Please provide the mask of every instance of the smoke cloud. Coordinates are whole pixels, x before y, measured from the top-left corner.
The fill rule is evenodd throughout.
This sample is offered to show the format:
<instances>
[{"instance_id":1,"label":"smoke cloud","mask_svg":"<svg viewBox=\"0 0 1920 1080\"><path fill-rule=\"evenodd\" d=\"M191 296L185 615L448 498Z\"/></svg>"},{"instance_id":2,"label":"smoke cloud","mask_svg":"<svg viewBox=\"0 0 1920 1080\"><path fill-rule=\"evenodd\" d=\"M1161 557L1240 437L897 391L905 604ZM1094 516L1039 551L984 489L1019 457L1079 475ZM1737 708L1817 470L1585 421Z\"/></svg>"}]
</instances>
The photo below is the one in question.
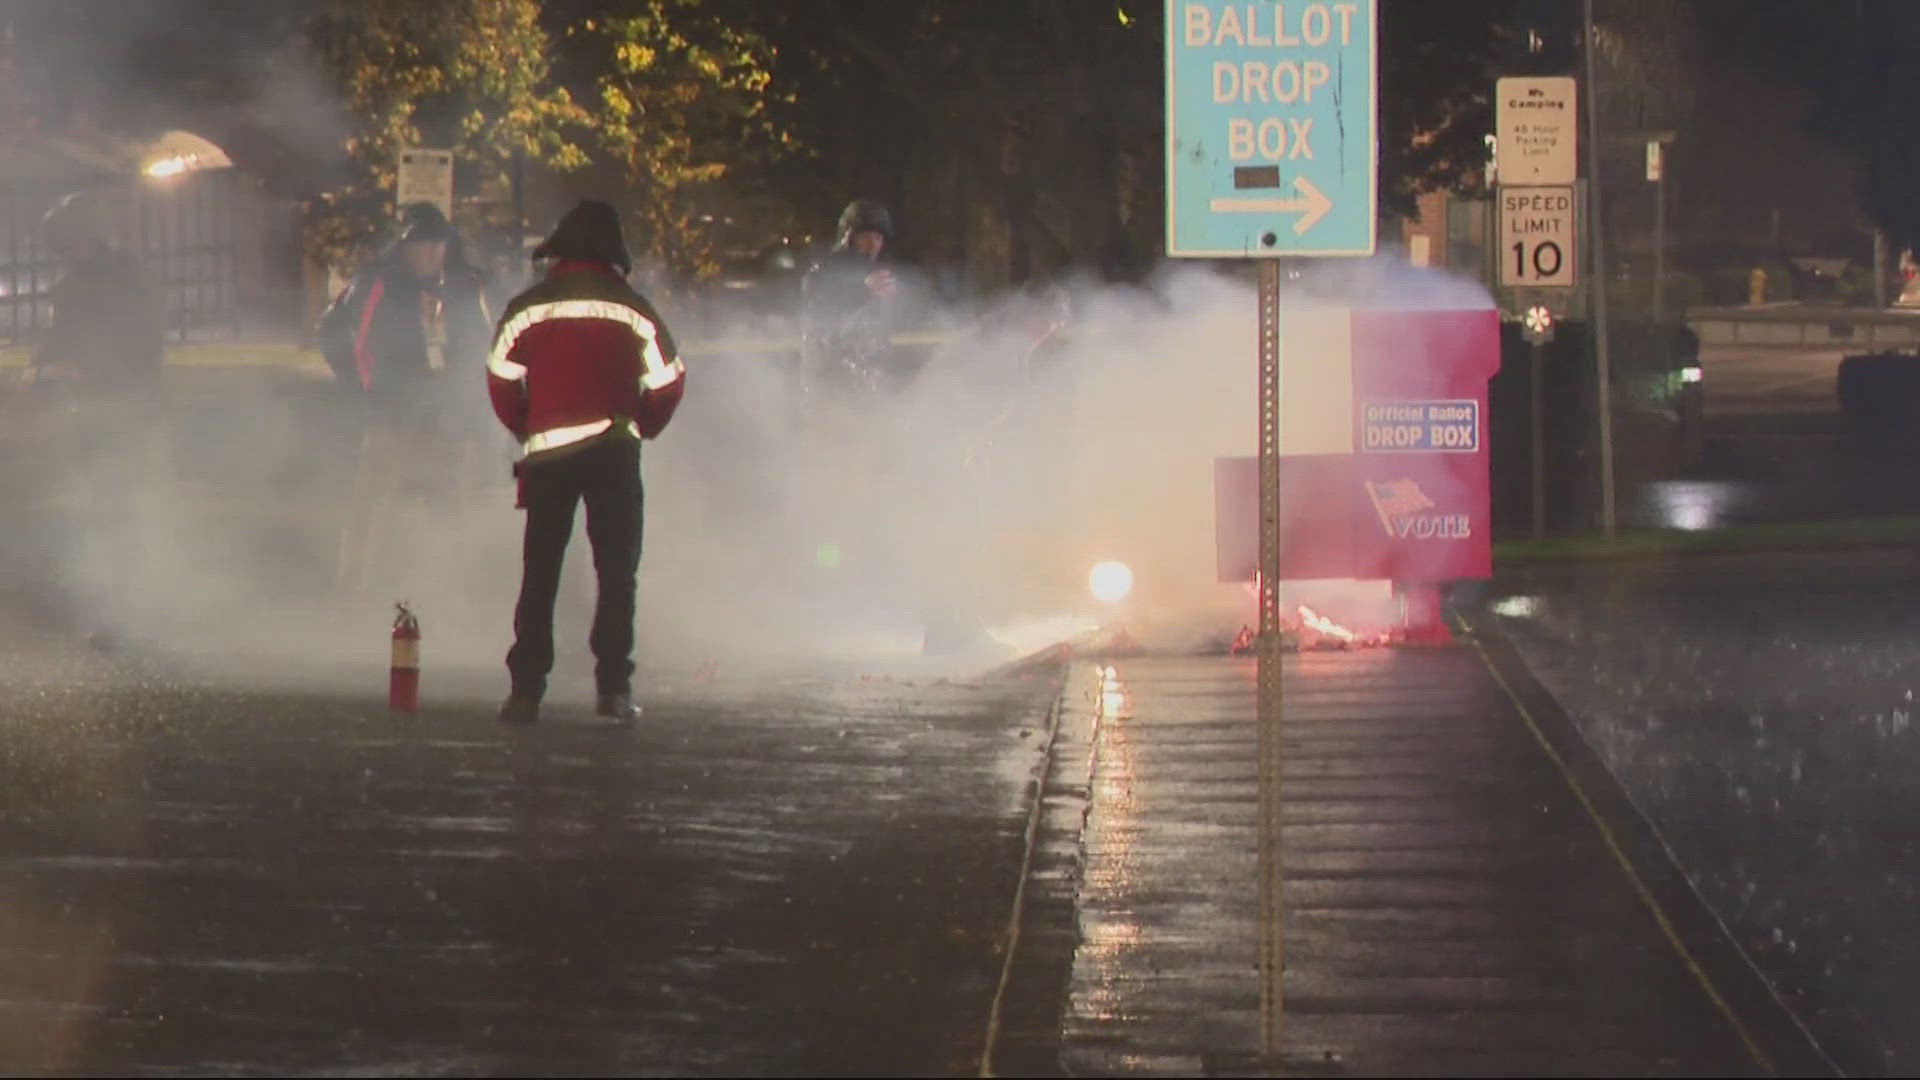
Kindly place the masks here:
<instances>
[{"instance_id":1,"label":"smoke cloud","mask_svg":"<svg viewBox=\"0 0 1920 1080\"><path fill-rule=\"evenodd\" d=\"M714 659L731 670L918 656L929 634L972 668L1119 622L1152 647L1225 640L1254 613L1247 587L1215 581L1213 459L1255 453L1255 290L1242 276L1172 266L1141 288L1074 282L1071 329L1029 363L1008 301L939 310L918 373L892 392L848 404L801 396L781 331L688 320L673 327L688 353L689 393L675 424L643 452L648 514L639 614L642 665L672 672ZM424 621L428 668L497 670L509 640L521 529L507 473L512 451L476 392L460 393L458 453L441 442L426 461L375 463L426 480L400 492L374 535L375 570L365 590L343 593L335 576L341 531L353 507L358 456L348 398L316 371L174 370L165 399L35 406L50 431L38 476L32 571L55 594L67 625L113 648L152 650L256 677L286 681L367 678L383 663L392 602L410 600ZM1440 276L1403 272L1380 259L1288 281L1299 300L1441 307L1486 306L1483 293ZM583 522L569 551L557 624L563 667L582 673L593 586ZM1363 620L1385 602L1379 590L1314 583L1297 594L1320 610ZM1126 601L1105 604L1087 590L1090 567L1110 558L1130 566L1137 584ZM459 377L480 386L479 357Z\"/></svg>"},{"instance_id":2,"label":"smoke cloud","mask_svg":"<svg viewBox=\"0 0 1920 1080\"><path fill-rule=\"evenodd\" d=\"M926 643L972 667L1116 624L1170 648L1227 638L1254 614L1246 586L1216 581L1213 460L1256 453L1255 297L1249 271L1168 264L1141 287L1069 279L1070 327L1030 359L1016 297L934 306L913 329L935 331L903 352L913 376L879 397L827 403L798 392L790 327L667 313L690 366L689 394L673 427L643 452L648 511L639 614L641 662L669 670L716 660L735 669L919 655ZM7 391L9 483L21 508L3 564L9 590L34 599L42 620L115 652L155 652L238 676L296 682L370 678L384 663L393 602L408 600L423 619L427 665L501 673L519 577L520 513L512 508L509 443L485 407L480 357L465 357L448 394L453 436L383 451L364 464L354 403L320 368L170 367L161 393L111 394L24 380ZM179 57L185 3L133 4L106 35L50 3L20 17L65 58L54 82L89 99L188 110L234 132L270 126L285 155L329 161L346 135L341 105L299 43L259 54L242 26L203 55L231 92L221 105L147 100L138 56L160 65ZM1479 287L1386 259L1325 261L1286 277L1290 301L1435 308L1489 306ZM583 522L570 546L557 619L562 667L582 671L593 581ZM367 493L363 471L391 490L371 535L371 568L361 588L341 587L341 535ZM1090 595L1088 571L1107 559L1132 569L1134 592L1115 604ZM1377 592L1313 585L1317 606L1381 607Z\"/></svg>"}]
</instances>

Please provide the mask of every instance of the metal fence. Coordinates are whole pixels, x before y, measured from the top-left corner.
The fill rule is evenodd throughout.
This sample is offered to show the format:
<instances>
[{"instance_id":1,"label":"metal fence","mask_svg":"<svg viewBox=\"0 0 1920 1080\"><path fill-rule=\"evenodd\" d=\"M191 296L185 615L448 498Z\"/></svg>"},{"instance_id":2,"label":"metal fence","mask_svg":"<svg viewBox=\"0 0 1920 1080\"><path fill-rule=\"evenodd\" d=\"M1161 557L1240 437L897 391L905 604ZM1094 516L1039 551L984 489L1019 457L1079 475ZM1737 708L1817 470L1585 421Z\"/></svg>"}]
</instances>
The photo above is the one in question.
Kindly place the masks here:
<instances>
[{"instance_id":1,"label":"metal fence","mask_svg":"<svg viewBox=\"0 0 1920 1080\"><path fill-rule=\"evenodd\" d=\"M278 208L240 171L220 168L160 179L122 181L74 190L15 190L0 196L0 343L27 345L50 327L54 316L49 294L63 269L51 242L50 213L105 241L132 261L164 296L169 329L176 337L238 335L245 308L266 286Z\"/></svg>"},{"instance_id":2,"label":"metal fence","mask_svg":"<svg viewBox=\"0 0 1920 1080\"><path fill-rule=\"evenodd\" d=\"M54 192L14 190L0 204L0 283L0 340L15 344L34 340L52 321L47 296L58 274L40 227L41 218L58 200Z\"/></svg>"}]
</instances>

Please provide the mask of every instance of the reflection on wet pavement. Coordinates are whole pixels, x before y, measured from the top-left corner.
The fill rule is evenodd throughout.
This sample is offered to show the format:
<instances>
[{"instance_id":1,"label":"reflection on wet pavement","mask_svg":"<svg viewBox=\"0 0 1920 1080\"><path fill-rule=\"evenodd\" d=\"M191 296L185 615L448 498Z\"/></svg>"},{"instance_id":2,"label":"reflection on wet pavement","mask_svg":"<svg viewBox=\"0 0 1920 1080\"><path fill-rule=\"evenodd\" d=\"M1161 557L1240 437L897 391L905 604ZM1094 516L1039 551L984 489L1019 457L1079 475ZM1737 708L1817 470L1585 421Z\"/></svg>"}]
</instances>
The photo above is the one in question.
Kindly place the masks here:
<instances>
[{"instance_id":1,"label":"reflection on wet pavement","mask_svg":"<svg viewBox=\"0 0 1920 1080\"><path fill-rule=\"evenodd\" d=\"M1729 481L1688 480L1650 483L1642 488L1636 505L1629 510L1632 519L1654 527L1693 531L1722 527L1736 521L1741 511L1764 502L1767 490L1758 484Z\"/></svg>"},{"instance_id":2,"label":"reflection on wet pavement","mask_svg":"<svg viewBox=\"0 0 1920 1080\"><path fill-rule=\"evenodd\" d=\"M1017 880L1026 806L1053 686L913 681L714 685L709 693L649 700L646 722L630 731L599 726L563 706L529 731L499 728L486 690L408 721L390 718L377 700L234 693L112 670L80 657L86 683L53 669L0 680L0 821L0 1069L41 1073L625 1074L948 1073L973 1069L1000 959L996 951Z\"/></svg>"},{"instance_id":3,"label":"reflection on wet pavement","mask_svg":"<svg viewBox=\"0 0 1920 1080\"><path fill-rule=\"evenodd\" d=\"M1530 667L1570 714L1674 853L1695 886L1842 1066L1860 1075L1906 1075L1920 1068L1920 933L1909 916L1920 896L1920 733L1913 728L1920 682L1920 559L1907 552L1729 556L1618 566L1594 573L1539 571L1507 580L1492 606Z\"/></svg>"},{"instance_id":4,"label":"reflection on wet pavement","mask_svg":"<svg viewBox=\"0 0 1920 1080\"><path fill-rule=\"evenodd\" d=\"M1283 743L1284 1065L1289 1073L1312 1075L1754 1074L1760 1069L1665 939L1578 805L1474 656L1463 649L1374 650L1289 656ZM1253 662L1226 658L1162 658L1079 665L1068 686L1058 746L1081 762L1062 779L1087 784L1077 899L1078 932L1063 1026L1063 1060L1071 1075L1272 1074L1273 1063L1260 1062L1257 803Z\"/></svg>"}]
</instances>

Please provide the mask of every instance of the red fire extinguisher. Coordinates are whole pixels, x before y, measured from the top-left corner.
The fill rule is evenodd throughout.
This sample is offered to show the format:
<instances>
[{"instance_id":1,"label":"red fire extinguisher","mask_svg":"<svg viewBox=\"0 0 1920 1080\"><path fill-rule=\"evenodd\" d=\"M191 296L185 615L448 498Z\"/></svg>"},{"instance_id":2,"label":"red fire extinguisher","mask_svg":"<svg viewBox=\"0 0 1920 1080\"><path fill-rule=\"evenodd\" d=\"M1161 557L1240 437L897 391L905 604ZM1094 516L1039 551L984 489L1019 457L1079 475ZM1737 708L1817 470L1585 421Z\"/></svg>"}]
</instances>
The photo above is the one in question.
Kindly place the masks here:
<instances>
[{"instance_id":1,"label":"red fire extinguisher","mask_svg":"<svg viewBox=\"0 0 1920 1080\"><path fill-rule=\"evenodd\" d=\"M419 708L419 652L420 630L418 620L404 601L396 605L396 616L392 627L389 704L391 710L398 712L417 713Z\"/></svg>"}]
</instances>

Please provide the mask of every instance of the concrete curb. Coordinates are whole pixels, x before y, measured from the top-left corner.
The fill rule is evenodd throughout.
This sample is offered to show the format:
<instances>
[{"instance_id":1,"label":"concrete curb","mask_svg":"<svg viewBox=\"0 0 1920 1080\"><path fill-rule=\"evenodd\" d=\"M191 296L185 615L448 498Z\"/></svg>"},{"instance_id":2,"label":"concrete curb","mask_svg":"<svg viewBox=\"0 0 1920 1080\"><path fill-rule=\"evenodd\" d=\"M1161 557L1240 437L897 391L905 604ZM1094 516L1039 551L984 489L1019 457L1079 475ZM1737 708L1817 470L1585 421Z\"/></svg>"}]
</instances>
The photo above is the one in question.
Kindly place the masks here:
<instances>
[{"instance_id":1,"label":"concrete curb","mask_svg":"<svg viewBox=\"0 0 1920 1080\"><path fill-rule=\"evenodd\" d=\"M1020 888L1014 902L1005 963L983 1049L979 1076L1053 1077L1066 1075L1061 1058L1063 1020L1074 955L1079 943L1076 921L1076 899L1081 868L1078 848L1081 832L1073 823L1083 820L1090 805L1090 747L1061 727L1073 665L1070 653L1058 644L1000 669L1010 677L1031 677L1044 669L1055 681L1039 774L1034 781L1032 810L1027 829Z\"/></svg>"}]
</instances>

